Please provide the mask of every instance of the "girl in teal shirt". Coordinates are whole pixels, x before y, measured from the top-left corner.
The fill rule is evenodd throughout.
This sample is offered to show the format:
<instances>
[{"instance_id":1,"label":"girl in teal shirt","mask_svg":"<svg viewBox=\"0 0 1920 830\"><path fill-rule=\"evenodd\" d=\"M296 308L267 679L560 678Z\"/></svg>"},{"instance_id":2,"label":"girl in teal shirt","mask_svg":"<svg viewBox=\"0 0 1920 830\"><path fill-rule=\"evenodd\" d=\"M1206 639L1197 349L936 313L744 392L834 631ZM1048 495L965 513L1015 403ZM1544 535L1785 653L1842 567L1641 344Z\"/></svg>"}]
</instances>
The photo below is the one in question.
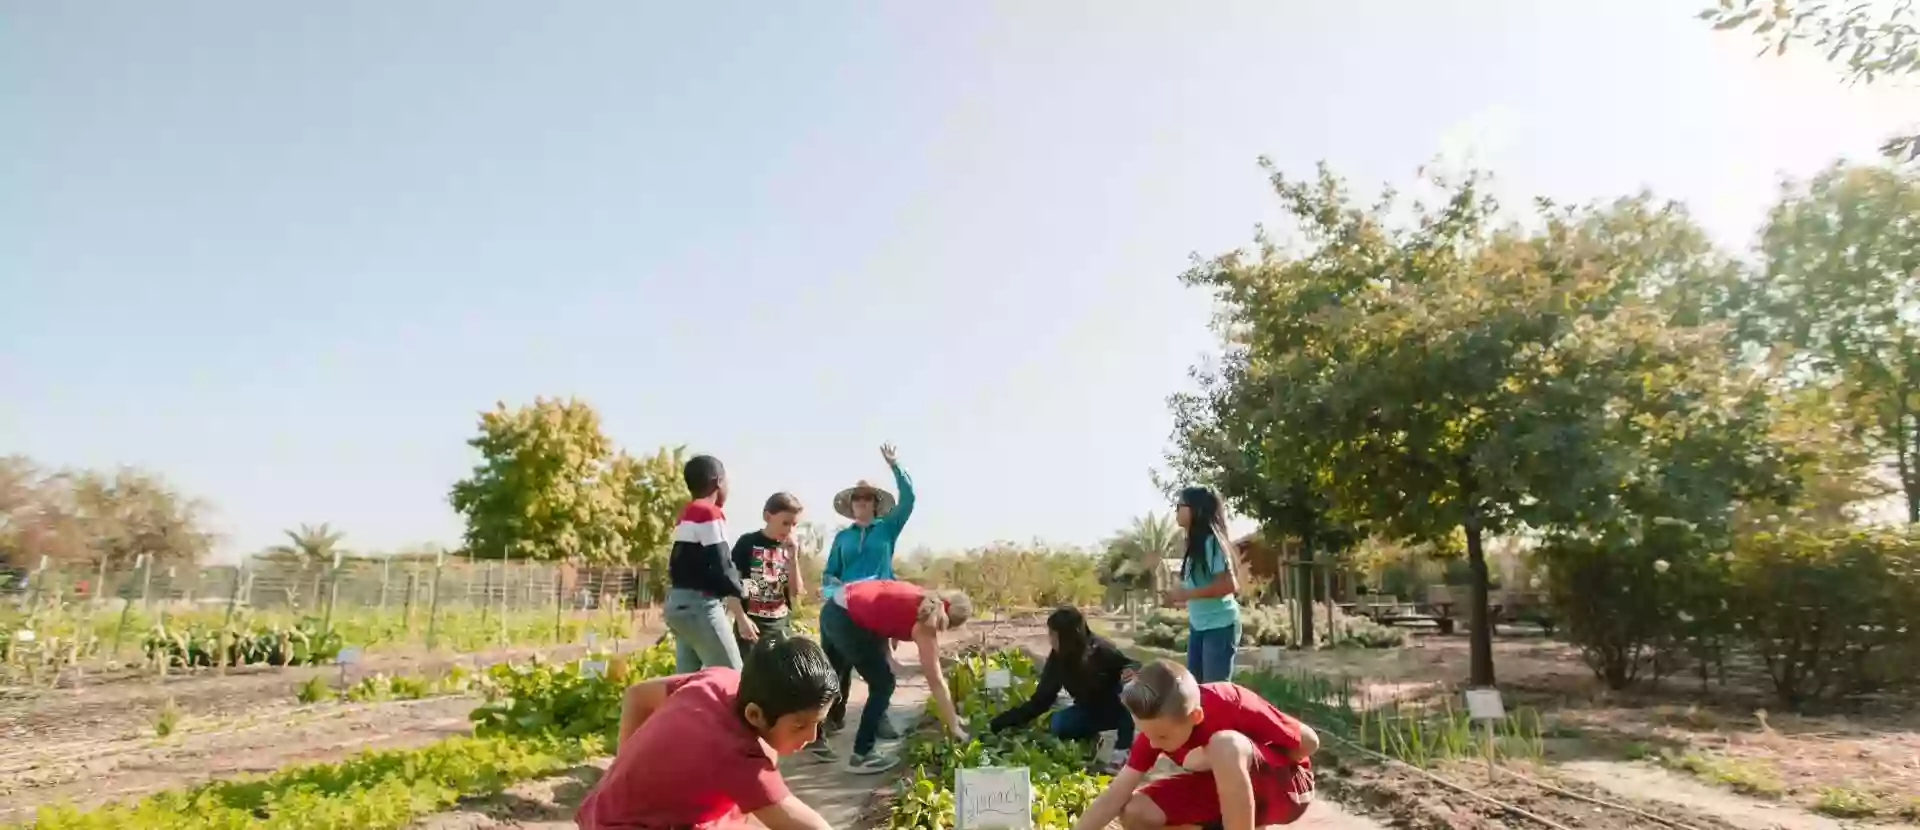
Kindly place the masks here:
<instances>
[{"instance_id":1,"label":"girl in teal shirt","mask_svg":"<svg viewBox=\"0 0 1920 830\"><path fill-rule=\"evenodd\" d=\"M1179 492L1176 510L1177 523L1185 530L1186 544L1180 571L1182 585L1166 592L1166 604L1185 602L1189 615L1190 625L1187 666L1199 683L1230 681L1241 633L1240 611L1235 595L1239 586L1234 564L1235 555L1226 533L1224 512L1217 494L1205 487L1188 487Z\"/></svg>"}]
</instances>

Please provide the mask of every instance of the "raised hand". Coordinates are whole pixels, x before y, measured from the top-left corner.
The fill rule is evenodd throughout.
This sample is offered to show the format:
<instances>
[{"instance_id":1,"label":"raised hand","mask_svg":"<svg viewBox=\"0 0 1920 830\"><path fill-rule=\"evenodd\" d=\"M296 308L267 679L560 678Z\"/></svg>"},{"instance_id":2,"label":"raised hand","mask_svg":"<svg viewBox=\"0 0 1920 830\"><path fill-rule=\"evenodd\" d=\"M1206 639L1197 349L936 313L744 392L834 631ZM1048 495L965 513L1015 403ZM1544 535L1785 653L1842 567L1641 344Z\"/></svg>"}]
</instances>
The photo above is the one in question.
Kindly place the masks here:
<instances>
[{"instance_id":1,"label":"raised hand","mask_svg":"<svg viewBox=\"0 0 1920 830\"><path fill-rule=\"evenodd\" d=\"M881 455L886 462L890 465L897 463L897 449L892 443L883 443L880 448Z\"/></svg>"}]
</instances>

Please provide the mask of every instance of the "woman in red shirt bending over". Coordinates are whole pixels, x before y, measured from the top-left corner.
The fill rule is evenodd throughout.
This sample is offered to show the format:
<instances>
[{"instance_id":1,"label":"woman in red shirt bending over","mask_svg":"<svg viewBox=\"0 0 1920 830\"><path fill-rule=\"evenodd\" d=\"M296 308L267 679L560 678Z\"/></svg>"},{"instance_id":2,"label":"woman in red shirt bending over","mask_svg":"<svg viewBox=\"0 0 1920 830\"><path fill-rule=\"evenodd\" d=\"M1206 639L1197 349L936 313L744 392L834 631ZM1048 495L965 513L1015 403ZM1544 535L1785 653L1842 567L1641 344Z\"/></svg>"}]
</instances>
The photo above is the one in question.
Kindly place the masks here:
<instances>
[{"instance_id":1,"label":"woman in red shirt bending over","mask_svg":"<svg viewBox=\"0 0 1920 830\"><path fill-rule=\"evenodd\" d=\"M890 640L913 641L918 648L921 668L941 719L950 735L964 741L967 737L942 673L938 650L938 633L964 623L971 615L971 603L962 592L925 589L911 583L888 580L869 580L847 583L822 610L822 637L829 651L842 655L868 684L868 696L856 732L848 768L855 773L879 773L898 764L898 756L875 751L880 724L884 720L896 683L888 654Z\"/></svg>"}]
</instances>

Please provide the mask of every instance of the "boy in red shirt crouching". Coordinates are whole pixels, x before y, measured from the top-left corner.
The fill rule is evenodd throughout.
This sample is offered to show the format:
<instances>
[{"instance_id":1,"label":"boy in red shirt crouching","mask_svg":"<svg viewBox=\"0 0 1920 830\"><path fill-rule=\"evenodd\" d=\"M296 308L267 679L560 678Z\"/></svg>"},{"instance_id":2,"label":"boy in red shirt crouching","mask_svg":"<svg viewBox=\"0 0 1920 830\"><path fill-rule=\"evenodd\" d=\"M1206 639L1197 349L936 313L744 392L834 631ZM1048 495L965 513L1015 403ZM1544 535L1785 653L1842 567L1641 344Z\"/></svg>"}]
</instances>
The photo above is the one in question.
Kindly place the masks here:
<instances>
[{"instance_id":1,"label":"boy in red shirt crouching","mask_svg":"<svg viewBox=\"0 0 1920 830\"><path fill-rule=\"evenodd\" d=\"M743 670L720 667L645 681L630 687L624 695L616 760L582 804L574 819L581 830L665 830L746 827L747 815L769 830L830 830L829 823L790 793L777 767L777 756L795 753L815 739L819 724L839 692L837 675L819 644L802 637L764 642L747 656Z\"/></svg>"},{"instance_id":2,"label":"boy in red shirt crouching","mask_svg":"<svg viewBox=\"0 0 1920 830\"><path fill-rule=\"evenodd\" d=\"M1096 830L1119 818L1128 830L1155 830L1176 827L1204 827L1239 830L1293 823L1304 814L1313 797L1314 785L1309 757L1320 744L1314 730L1282 712L1254 692L1231 682L1198 684L1185 667L1161 659L1142 668L1122 692L1122 701L1136 722L1138 731L1125 766L1115 775L1108 789L1091 803L1077 824L1075 830ZM1164 754L1188 771L1141 785L1145 775Z\"/></svg>"}]
</instances>

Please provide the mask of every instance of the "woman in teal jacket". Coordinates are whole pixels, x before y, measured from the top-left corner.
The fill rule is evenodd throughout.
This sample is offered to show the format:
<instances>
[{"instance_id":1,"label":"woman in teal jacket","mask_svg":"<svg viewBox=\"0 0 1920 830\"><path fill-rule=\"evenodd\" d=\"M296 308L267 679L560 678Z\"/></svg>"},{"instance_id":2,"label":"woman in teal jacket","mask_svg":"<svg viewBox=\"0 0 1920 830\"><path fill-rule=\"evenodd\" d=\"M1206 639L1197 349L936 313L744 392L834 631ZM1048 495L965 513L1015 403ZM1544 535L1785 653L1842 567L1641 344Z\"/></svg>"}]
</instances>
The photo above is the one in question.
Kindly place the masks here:
<instances>
[{"instance_id":1,"label":"woman in teal jacket","mask_svg":"<svg viewBox=\"0 0 1920 830\"><path fill-rule=\"evenodd\" d=\"M841 530L833 538L824 570L822 584L824 598L833 598L841 584L869 579L894 579L893 558L900 533L913 512L916 501L912 480L898 463L895 447L882 445L881 452L893 475L900 494L897 504L892 494L863 480L836 495L834 505L837 512L854 522Z\"/></svg>"},{"instance_id":2,"label":"woman in teal jacket","mask_svg":"<svg viewBox=\"0 0 1920 830\"><path fill-rule=\"evenodd\" d=\"M914 509L916 499L912 480L900 465L893 444L881 446L881 454L891 470L900 494L897 502L892 494L863 480L836 495L833 503L836 512L853 521L852 525L840 530L832 540L821 581L823 597L831 602L844 584L873 579L894 580L893 560L899 535ZM850 661L828 646L827 654L841 680L841 693L831 708L826 726L828 731L838 731L844 723L848 685L851 681L852 666ZM817 757L832 758L824 735L809 748ZM882 724L881 737L891 739L898 736L889 724Z\"/></svg>"}]
</instances>

